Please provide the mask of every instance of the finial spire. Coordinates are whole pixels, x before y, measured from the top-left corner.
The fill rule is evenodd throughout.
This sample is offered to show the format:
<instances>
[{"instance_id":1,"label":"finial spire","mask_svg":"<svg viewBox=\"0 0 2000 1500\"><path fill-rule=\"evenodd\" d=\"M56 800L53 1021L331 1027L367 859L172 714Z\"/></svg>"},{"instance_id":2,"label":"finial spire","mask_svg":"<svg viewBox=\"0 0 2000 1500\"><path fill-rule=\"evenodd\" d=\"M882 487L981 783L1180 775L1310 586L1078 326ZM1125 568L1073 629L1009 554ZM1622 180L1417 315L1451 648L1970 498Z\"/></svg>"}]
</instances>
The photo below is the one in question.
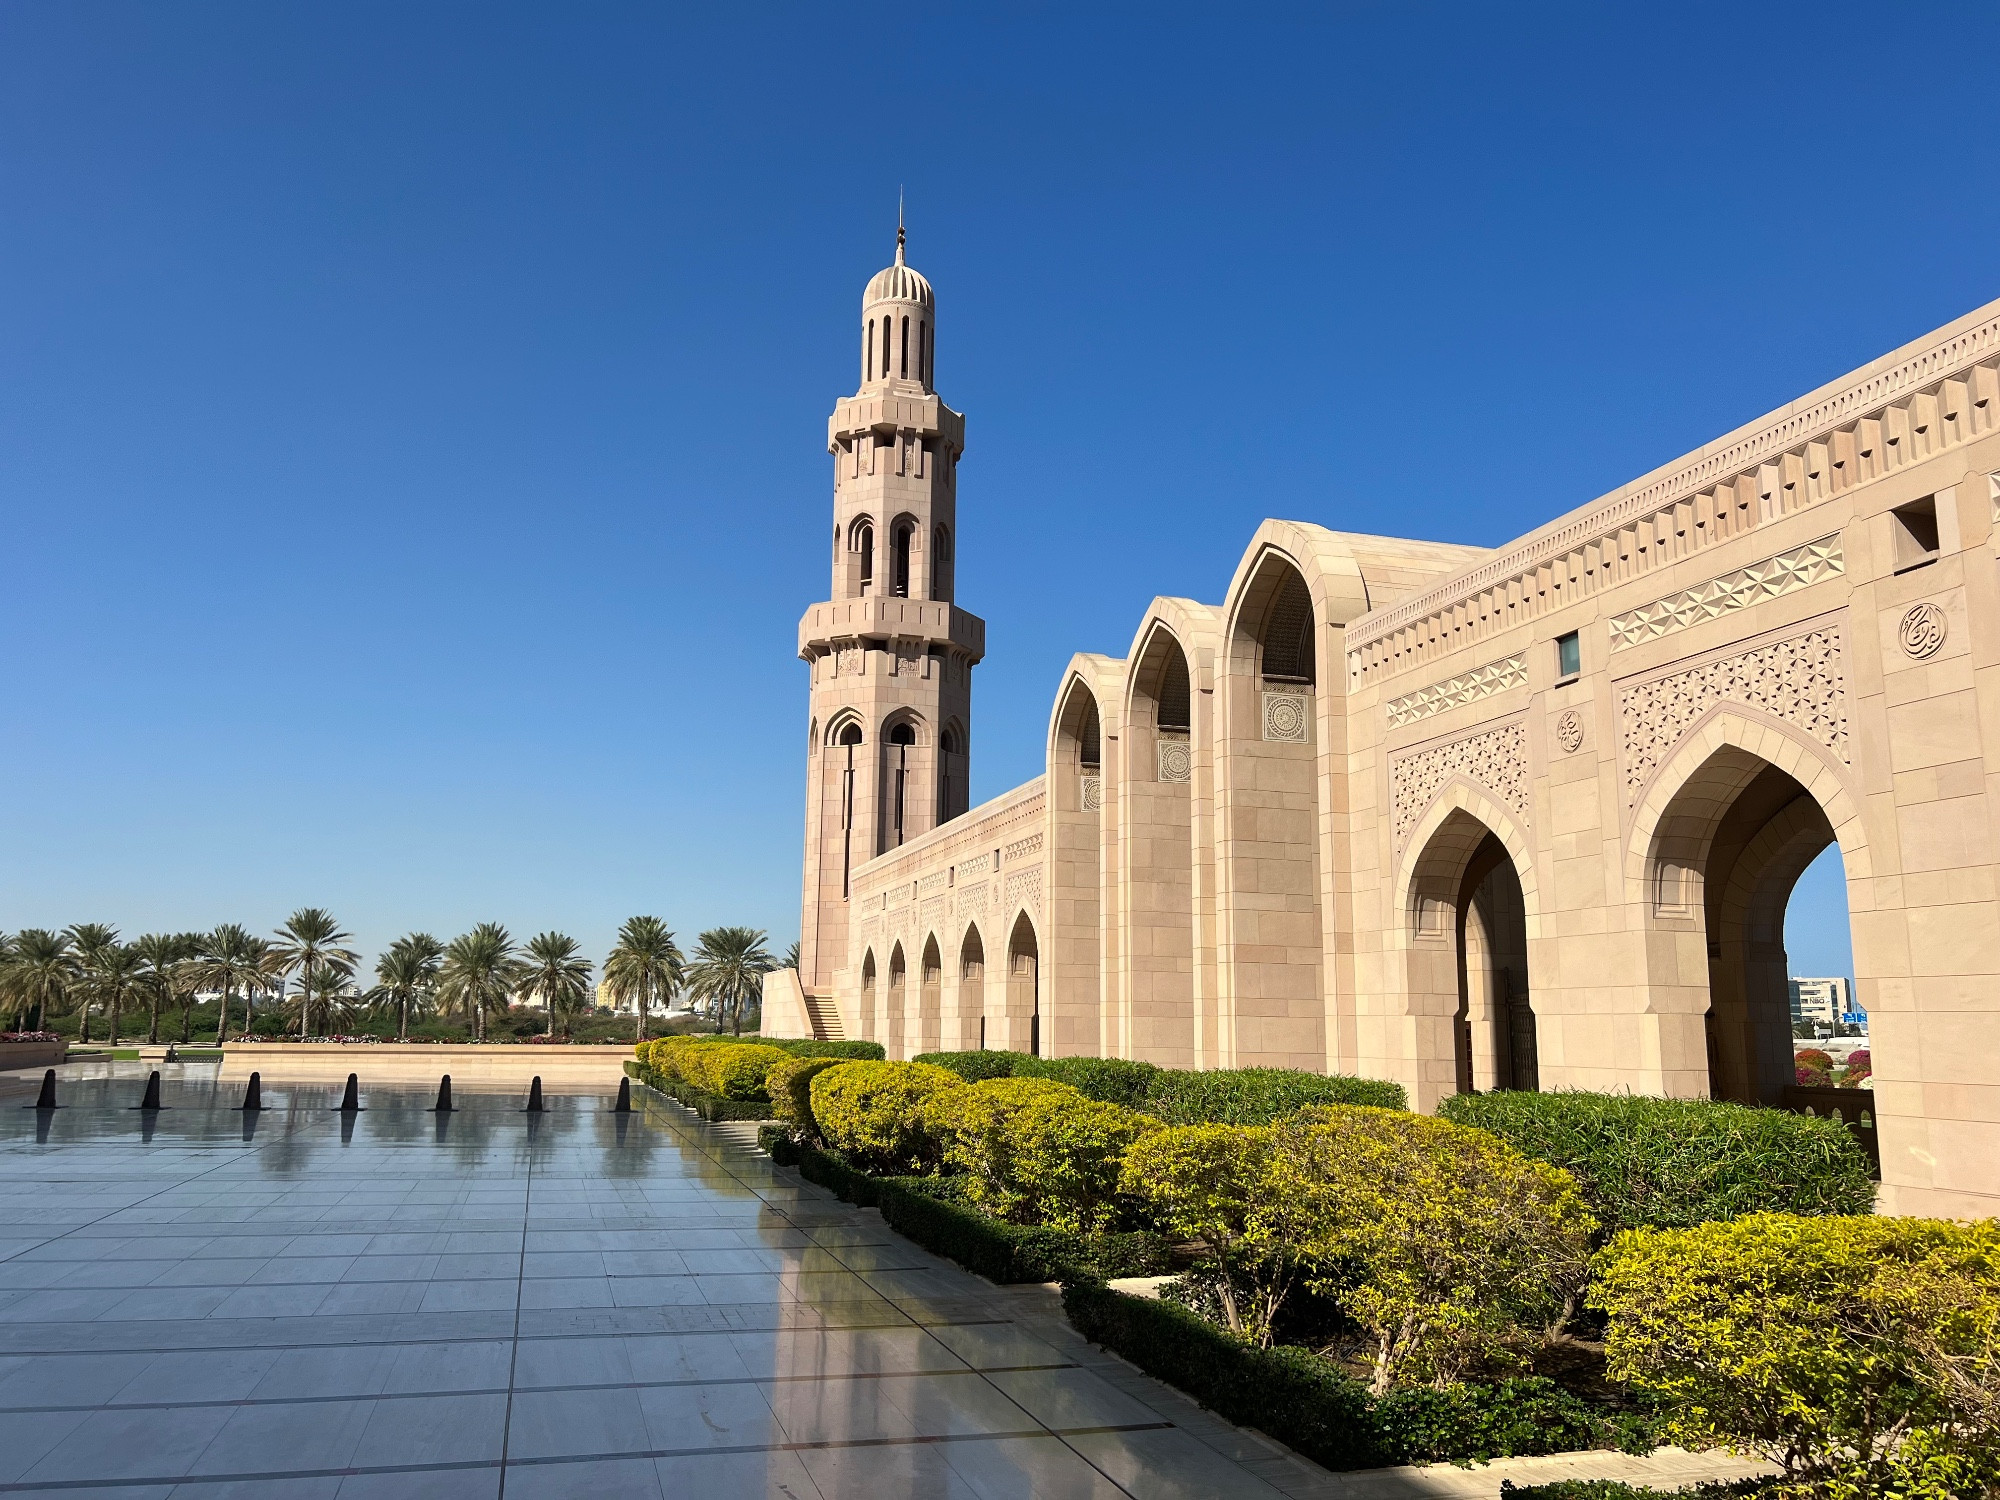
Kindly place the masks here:
<instances>
[{"instance_id":1,"label":"finial spire","mask_svg":"<svg viewBox=\"0 0 2000 1500\"><path fill-rule=\"evenodd\" d=\"M898 219L897 242L895 265L902 266L905 262L904 192L899 184Z\"/></svg>"}]
</instances>

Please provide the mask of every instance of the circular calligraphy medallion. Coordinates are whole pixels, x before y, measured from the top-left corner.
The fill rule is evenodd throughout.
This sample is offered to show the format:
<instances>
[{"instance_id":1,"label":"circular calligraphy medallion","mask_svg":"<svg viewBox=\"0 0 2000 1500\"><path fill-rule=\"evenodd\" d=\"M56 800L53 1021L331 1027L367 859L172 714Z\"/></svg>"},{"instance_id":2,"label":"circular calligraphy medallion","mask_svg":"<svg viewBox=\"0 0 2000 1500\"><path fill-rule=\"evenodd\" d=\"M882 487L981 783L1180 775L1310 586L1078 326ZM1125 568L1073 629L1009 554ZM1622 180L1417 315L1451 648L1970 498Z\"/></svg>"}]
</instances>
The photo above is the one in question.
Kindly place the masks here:
<instances>
[{"instance_id":1,"label":"circular calligraphy medallion","mask_svg":"<svg viewBox=\"0 0 2000 1500\"><path fill-rule=\"evenodd\" d=\"M1947 619L1942 609L1934 603L1923 602L1913 606L1904 613L1899 626L1898 638L1903 650L1913 659L1922 660L1933 656L1944 644L1947 633Z\"/></svg>"}]
</instances>

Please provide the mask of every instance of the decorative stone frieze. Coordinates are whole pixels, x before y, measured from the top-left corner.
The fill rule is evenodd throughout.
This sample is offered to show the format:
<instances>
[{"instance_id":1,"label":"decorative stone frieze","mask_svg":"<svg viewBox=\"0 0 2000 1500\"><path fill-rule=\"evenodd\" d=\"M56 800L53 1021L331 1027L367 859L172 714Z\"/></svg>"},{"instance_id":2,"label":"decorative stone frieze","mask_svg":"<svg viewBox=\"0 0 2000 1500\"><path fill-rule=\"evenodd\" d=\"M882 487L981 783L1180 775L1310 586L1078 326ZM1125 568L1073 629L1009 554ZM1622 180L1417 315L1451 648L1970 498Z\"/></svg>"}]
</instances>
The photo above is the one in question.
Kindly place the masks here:
<instances>
[{"instance_id":1,"label":"decorative stone frieze","mask_svg":"<svg viewBox=\"0 0 2000 1500\"><path fill-rule=\"evenodd\" d=\"M1394 838L1400 850L1418 819L1448 781L1459 774L1482 786L1525 824L1528 810L1526 745L1522 723L1517 721L1398 757L1391 765Z\"/></svg>"},{"instance_id":2,"label":"decorative stone frieze","mask_svg":"<svg viewBox=\"0 0 2000 1500\"><path fill-rule=\"evenodd\" d=\"M1012 861L1041 852L1043 844L1043 833L1036 832L1003 845L1003 862Z\"/></svg>"},{"instance_id":3,"label":"decorative stone frieze","mask_svg":"<svg viewBox=\"0 0 2000 1500\"><path fill-rule=\"evenodd\" d=\"M1472 703L1515 687L1526 686L1528 679L1525 655L1515 654L1393 699L1386 705L1390 728L1399 728L1456 707Z\"/></svg>"},{"instance_id":4,"label":"decorative stone frieze","mask_svg":"<svg viewBox=\"0 0 2000 1500\"><path fill-rule=\"evenodd\" d=\"M1010 909L1021 906L1039 909L1043 886L1043 870L1039 866L1007 876L1005 884L1005 905Z\"/></svg>"},{"instance_id":5,"label":"decorative stone frieze","mask_svg":"<svg viewBox=\"0 0 2000 1500\"><path fill-rule=\"evenodd\" d=\"M1618 701L1624 786L1628 800L1636 798L1659 765L1667 760L1686 733L1713 707L1725 701L1740 703L1791 724L1846 763L1850 762L1842 635L1838 624L1826 624L1785 639L1770 641L1751 650L1672 671L1620 689Z\"/></svg>"},{"instance_id":6,"label":"decorative stone frieze","mask_svg":"<svg viewBox=\"0 0 2000 1500\"><path fill-rule=\"evenodd\" d=\"M1610 619L1611 650L1615 652L1672 634L1698 623L1771 599L1778 598L1845 572L1840 536L1833 534L1707 581Z\"/></svg>"}]
</instances>

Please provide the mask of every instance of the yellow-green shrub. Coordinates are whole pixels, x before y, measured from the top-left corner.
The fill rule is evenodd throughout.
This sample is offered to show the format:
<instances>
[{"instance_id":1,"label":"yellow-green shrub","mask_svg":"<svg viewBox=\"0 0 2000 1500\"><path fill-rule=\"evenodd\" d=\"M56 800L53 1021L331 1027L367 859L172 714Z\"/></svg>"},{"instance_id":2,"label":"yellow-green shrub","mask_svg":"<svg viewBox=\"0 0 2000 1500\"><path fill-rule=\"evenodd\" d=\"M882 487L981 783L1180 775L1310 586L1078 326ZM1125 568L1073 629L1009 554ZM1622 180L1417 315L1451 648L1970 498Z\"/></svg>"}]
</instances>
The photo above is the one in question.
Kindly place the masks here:
<instances>
[{"instance_id":1,"label":"yellow-green shrub","mask_svg":"<svg viewBox=\"0 0 2000 1500\"><path fill-rule=\"evenodd\" d=\"M924 1110L931 1097L941 1091L965 1086L955 1073L925 1063L886 1062L848 1062L818 1074L810 1082L811 1114L825 1140L872 1170L890 1172L934 1169L938 1161L935 1143L924 1127Z\"/></svg>"},{"instance_id":2,"label":"yellow-green shrub","mask_svg":"<svg viewBox=\"0 0 2000 1500\"><path fill-rule=\"evenodd\" d=\"M746 1100L763 1098L765 1076L774 1064L787 1059L791 1055L778 1048L754 1044L723 1044L685 1048L675 1059L681 1077L694 1087L725 1098Z\"/></svg>"},{"instance_id":3,"label":"yellow-green shrub","mask_svg":"<svg viewBox=\"0 0 2000 1500\"><path fill-rule=\"evenodd\" d=\"M765 1075L764 1091L772 1103L774 1117L790 1124L810 1127L815 1125L811 1112L810 1084L818 1074L843 1064L843 1059L824 1057L805 1057L793 1055L771 1065Z\"/></svg>"},{"instance_id":4,"label":"yellow-green shrub","mask_svg":"<svg viewBox=\"0 0 2000 1500\"><path fill-rule=\"evenodd\" d=\"M1071 1086L1046 1079L995 1077L932 1095L924 1110L923 1125L936 1142L943 1165L967 1173L967 1196L985 1210L1002 1217L1012 1217L1023 1205L1010 1163L1009 1139L1002 1128L1016 1112L1045 1097L1058 1096L1081 1101L1084 1095Z\"/></svg>"},{"instance_id":5,"label":"yellow-green shrub","mask_svg":"<svg viewBox=\"0 0 2000 1500\"><path fill-rule=\"evenodd\" d=\"M1298 1255L1309 1250L1319 1226L1312 1216L1312 1202L1278 1190L1272 1165L1274 1132L1270 1127L1192 1125L1169 1127L1143 1135L1128 1148L1122 1166L1121 1189L1149 1206L1162 1223L1183 1237L1207 1244L1224 1273L1216 1285L1228 1328L1262 1347L1270 1347L1272 1322L1299 1272ZM1248 1299L1238 1299L1239 1284L1249 1291Z\"/></svg>"},{"instance_id":6,"label":"yellow-green shrub","mask_svg":"<svg viewBox=\"0 0 2000 1500\"><path fill-rule=\"evenodd\" d=\"M684 1077L679 1060L698 1045L696 1039L690 1037L667 1037L641 1044L643 1060L670 1080Z\"/></svg>"},{"instance_id":7,"label":"yellow-green shrub","mask_svg":"<svg viewBox=\"0 0 2000 1500\"><path fill-rule=\"evenodd\" d=\"M1269 1191L1294 1199L1313 1232L1296 1249L1301 1258L1343 1268L1344 1275L1314 1278L1315 1288L1334 1298L1372 1335L1375 1392L1409 1381L1447 1382L1558 1330L1571 1313L1588 1271L1589 1237L1595 1226L1570 1173L1527 1157L1492 1133L1429 1116L1364 1106L1307 1107L1275 1125Z\"/></svg>"},{"instance_id":8,"label":"yellow-green shrub","mask_svg":"<svg viewBox=\"0 0 2000 1500\"><path fill-rule=\"evenodd\" d=\"M1606 1345L1610 1374L1665 1397L1665 1437L1686 1446L1745 1448L1782 1466L1796 1494L1937 1499L1988 1494L2000 1483L2000 1224L1766 1213L1683 1229L1626 1231L1599 1253L1591 1302L1611 1316Z\"/></svg>"},{"instance_id":9,"label":"yellow-green shrub","mask_svg":"<svg viewBox=\"0 0 2000 1500\"><path fill-rule=\"evenodd\" d=\"M1005 1190L1019 1196L1015 1215L1077 1233L1096 1233L1109 1228L1114 1215L1123 1159L1130 1146L1148 1132L1160 1129L1160 1122L1124 1107L1066 1093L1045 1093L1006 1114L998 1123L999 1148L997 1158Z\"/></svg>"}]
</instances>

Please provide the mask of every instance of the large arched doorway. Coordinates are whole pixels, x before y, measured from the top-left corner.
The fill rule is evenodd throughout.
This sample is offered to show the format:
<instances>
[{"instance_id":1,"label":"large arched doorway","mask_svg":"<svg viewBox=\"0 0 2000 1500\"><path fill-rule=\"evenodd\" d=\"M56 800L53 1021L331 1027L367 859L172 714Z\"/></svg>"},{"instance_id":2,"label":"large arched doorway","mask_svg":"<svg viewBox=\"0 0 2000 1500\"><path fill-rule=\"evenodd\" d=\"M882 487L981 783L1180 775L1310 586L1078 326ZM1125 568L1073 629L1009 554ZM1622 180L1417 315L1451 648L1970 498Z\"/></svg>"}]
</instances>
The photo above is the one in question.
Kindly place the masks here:
<instances>
[{"instance_id":1,"label":"large arched doorway","mask_svg":"<svg viewBox=\"0 0 2000 1500\"><path fill-rule=\"evenodd\" d=\"M1438 1048L1451 1058L1451 1086L1462 1092L1508 1089L1533 1091L1540 1087L1539 1039L1531 987L1526 897L1511 853L1490 827L1467 809L1454 807L1429 834L1413 862L1410 904L1413 1012L1425 1032L1434 1032L1437 1017L1449 1017L1448 1036L1432 1036L1425 1054L1435 1068Z\"/></svg>"},{"instance_id":2,"label":"large arched doorway","mask_svg":"<svg viewBox=\"0 0 2000 1500\"><path fill-rule=\"evenodd\" d=\"M928 936L922 953L919 1001L914 1032L909 1045L912 1055L939 1051L941 1046L942 1000L942 963L939 947L934 934Z\"/></svg>"},{"instance_id":3,"label":"large arched doorway","mask_svg":"<svg viewBox=\"0 0 2000 1500\"><path fill-rule=\"evenodd\" d=\"M1041 908L1048 923L1046 1023L1040 1029L1040 1049L1049 1055L1096 1054L1105 1048L1103 1018L1105 959L1104 859L1106 804L1105 722L1097 692L1079 671L1065 683L1053 725L1047 785L1049 846L1045 863L1046 894Z\"/></svg>"},{"instance_id":4,"label":"large arched doorway","mask_svg":"<svg viewBox=\"0 0 2000 1500\"><path fill-rule=\"evenodd\" d=\"M877 967L874 953L871 948L864 955L861 970L861 986L859 1008L859 1018L862 1040L879 1040L876 1004L877 998Z\"/></svg>"},{"instance_id":5,"label":"large arched doorway","mask_svg":"<svg viewBox=\"0 0 2000 1500\"><path fill-rule=\"evenodd\" d=\"M1118 1014L1113 1043L1117 1054L1185 1068L1195 1062L1192 731L1191 681L1186 654L1173 632L1162 625L1153 628L1133 670L1126 723L1127 752L1120 790L1123 911L1119 914L1126 933L1123 965L1117 977Z\"/></svg>"},{"instance_id":6,"label":"large arched doorway","mask_svg":"<svg viewBox=\"0 0 2000 1500\"><path fill-rule=\"evenodd\" d=\"M906 1057L906 960L902 945L899 941L892 949L889 960L886 988L886 1024L882 1041L891 1060Z\"/></svg>"},{"instance_id":7,"label":"large arched doorway","mask_svg":"<svg viewBox=\"0 0 2000 1500\"><path fill-rule=\"evenodd\" d=\"M958 1026L957 1046L961 1049L985 1049L987 1045L987 1020L985 1012L985 963L983 942L976 925L968 925L961 946L959 958L959 980L957 1000Z\"/></svg>"},{"instance_id":8,"label":"large arched doorway","mask_svg":"<svg viewBox=\"0 0 2000 1500\"><path fill-rule=\"evenodd\" d=\"M1711 1096L1719 1099L1778 1106L1796 1080L1790 962L1785 942L1787 911L1801 875L1836 841L1833 825L1814 794L1789 772L1740 747L1724 744L1698 766L1669 800L1653 835L1648 894L1655 922L1667 928L1693 926L1705 945L1707 1002L1703 1018Z\"/></svg>"},{"instance_id":9,"label":"large arched doorway","mask_svg":"<svg viewBox=\"0 0 2000 1500\"><path fill-rule=\"evenodd\" d=\"M1036 1056L1043 1055L1042 1023L1039 978L1039 947L1034 928L1024 911L1018 917L1009 940L1007 987L1007 1016L1012 1046Z\"/></svg>"}]
</instances>

